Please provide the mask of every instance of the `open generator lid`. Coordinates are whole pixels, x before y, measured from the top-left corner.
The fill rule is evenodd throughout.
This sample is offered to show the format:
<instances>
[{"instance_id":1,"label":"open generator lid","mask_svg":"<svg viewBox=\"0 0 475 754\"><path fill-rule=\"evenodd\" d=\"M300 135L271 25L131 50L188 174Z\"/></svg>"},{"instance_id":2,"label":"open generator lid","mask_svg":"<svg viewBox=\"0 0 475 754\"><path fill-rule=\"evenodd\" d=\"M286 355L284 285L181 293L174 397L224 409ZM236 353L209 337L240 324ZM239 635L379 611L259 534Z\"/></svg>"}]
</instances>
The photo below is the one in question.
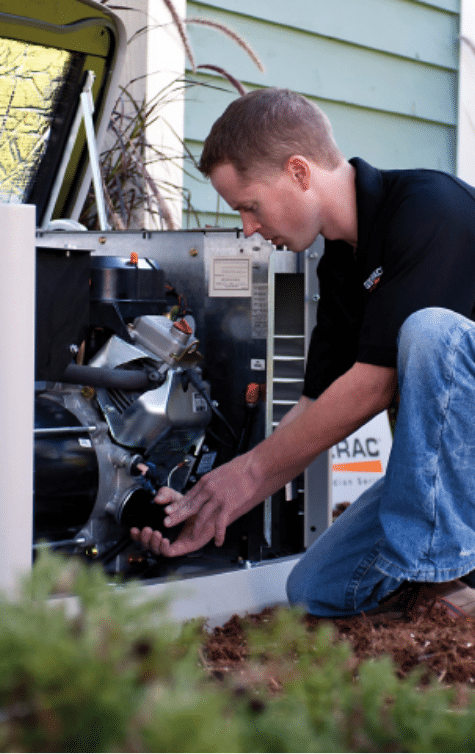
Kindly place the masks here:
<instances>
[{"instance_id":1,"label":"open generator lid","mask_svg":"<svg viewBox=\"0 0 475 754\"><path fill-rule=\"evenodd\" d=\"M37 206L37 225L45 227L52 218L77 218L82 208L91 180L84 120L85 96L88 102L97 143L103 140L118 91L118 77L125 50L126 38L123 23L105 5L89 0L0 0L0 201L33 204Z\"/></svg>"}]
</instances>

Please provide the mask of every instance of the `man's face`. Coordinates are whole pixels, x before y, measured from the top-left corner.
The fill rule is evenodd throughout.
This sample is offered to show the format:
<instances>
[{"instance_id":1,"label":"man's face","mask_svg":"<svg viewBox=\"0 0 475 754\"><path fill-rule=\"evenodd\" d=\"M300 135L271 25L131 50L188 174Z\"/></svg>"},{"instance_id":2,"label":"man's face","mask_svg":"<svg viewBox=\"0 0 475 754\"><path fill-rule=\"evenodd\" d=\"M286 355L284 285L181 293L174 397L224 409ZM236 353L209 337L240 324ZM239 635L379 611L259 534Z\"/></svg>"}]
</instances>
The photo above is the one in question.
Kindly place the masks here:
<instances>
[{"instance_id":1,"label":"man's face","mask_svg":"<svg viewBox=\"0 0 475 754\"><path fill-rule=\"evenodd\" d=\"M256 168L256 176L245 180L230 163L221 163L212 170L210 177L212 185L232 209L239 211L242 220L245 237L258 233L277 246L285 246L292 251L299 252L311 245L319 231L318 212L311 200L309 189L303 187L302 181L297 179L290 169L267 168L259 175Z\"/></svg>"}]
</instances>

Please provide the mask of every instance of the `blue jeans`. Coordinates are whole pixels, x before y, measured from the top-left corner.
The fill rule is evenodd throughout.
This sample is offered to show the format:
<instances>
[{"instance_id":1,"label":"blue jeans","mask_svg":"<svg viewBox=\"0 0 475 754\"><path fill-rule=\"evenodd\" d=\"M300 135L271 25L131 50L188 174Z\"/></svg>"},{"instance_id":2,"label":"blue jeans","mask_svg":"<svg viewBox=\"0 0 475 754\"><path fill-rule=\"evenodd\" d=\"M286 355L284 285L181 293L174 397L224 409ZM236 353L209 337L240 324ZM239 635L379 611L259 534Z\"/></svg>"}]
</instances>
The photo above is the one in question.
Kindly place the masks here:
<instances>
[{"instance_id":1,"label":"blue jeans","mask_svg":"<svg viewBox=\"0 0 475 754\"><path fill-rule=\"evenodd\" d=\"M438 308L428 308L412 314L401 327L398 342L398 373L400 400L397 423L386 475L360 496L324 533L301 558L289 576L287 587L289 602L303 605L313 615L333 617L358 613L373 608L404 581L425 582L442 582L457 579L475 569L475 323L454 312Z\"/></svg>"}]
</instances>

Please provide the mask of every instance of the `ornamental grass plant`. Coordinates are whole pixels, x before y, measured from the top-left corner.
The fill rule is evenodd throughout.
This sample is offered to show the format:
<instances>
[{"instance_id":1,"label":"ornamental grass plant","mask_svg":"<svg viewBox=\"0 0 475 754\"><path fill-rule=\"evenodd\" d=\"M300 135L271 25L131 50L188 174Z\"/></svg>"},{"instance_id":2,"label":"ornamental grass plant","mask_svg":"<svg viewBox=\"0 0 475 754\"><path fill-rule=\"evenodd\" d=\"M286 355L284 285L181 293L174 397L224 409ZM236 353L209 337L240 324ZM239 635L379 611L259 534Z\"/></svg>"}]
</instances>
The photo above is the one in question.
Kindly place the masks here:
<instances>
[{"instance_id":1,"label":"ornamental grass plant","mask_svg":"<svg viewBox=\"0 0 475 754\"><path fill-rule=\"evenodd\" d=\"M205 26L230 39L244 51L262 73L264 68L258 56L248 43L232 28L211 18L202 17L181 19L172 0L158 0L166 6L184 49L192 75L178 78L149 99L137 99L132 92L137 78L122 87L109 120L107 146L100 156L102 183L109 223L113 230L142 229L145 216L150 226L166 230L176 229L169 203L170 197L182 196L188 225L199 227L199 218L194 209L190 191L182 186L176 186L165 179L158 181L154 178L152 166L168 161L180 163L183 155L184 173L190 174L189 168L193 167L193 179L198 180L196 159L183 140L177 139L181 152L174 157L150 140L148 133L157 120L161 120L169 133L174 132L164 115L167 105L186 96L187 92L198 87L220 89L219 80L227 81L240 96L246 91L242 83L224 67L214 62L197 63L187 30L187 26L196 25ZM100 228L94 191L91 186L79 219L88 230ZM102 0L102 4L113 10L136 11L133 6L115 6L112 0ZM148 33L151 27L148 22L129 39L129 44ZM212 81L204 81L192 77L199 72L216 74Z\"/></svg>"}]
</instances>

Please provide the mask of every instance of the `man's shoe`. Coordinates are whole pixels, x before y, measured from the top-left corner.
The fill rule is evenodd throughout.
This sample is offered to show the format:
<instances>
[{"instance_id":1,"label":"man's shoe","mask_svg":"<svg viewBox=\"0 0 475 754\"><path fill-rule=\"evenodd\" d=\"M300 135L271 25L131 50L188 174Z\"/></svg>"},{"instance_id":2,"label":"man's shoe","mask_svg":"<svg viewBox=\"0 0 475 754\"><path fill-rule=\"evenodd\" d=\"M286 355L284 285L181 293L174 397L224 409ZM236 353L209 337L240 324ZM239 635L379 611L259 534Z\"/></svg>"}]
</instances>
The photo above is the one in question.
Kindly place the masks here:
<instances>
[{"instance_id":1,"label":"man's shoe","mask_svg":"<svg viewBox=\"0 0 475 754\"><path fill-rule=\"evenodd\" d=\"M432 603L436 600L441 603L454 614L468 618L475 618L475 590L459 579L448 582L437 583L421 582L403 582L398 589L382 600L377 608L364 613L369 616L384 616L395 619L408 619L417 609L422 608Z\"/></svg>"}]
</instances>

